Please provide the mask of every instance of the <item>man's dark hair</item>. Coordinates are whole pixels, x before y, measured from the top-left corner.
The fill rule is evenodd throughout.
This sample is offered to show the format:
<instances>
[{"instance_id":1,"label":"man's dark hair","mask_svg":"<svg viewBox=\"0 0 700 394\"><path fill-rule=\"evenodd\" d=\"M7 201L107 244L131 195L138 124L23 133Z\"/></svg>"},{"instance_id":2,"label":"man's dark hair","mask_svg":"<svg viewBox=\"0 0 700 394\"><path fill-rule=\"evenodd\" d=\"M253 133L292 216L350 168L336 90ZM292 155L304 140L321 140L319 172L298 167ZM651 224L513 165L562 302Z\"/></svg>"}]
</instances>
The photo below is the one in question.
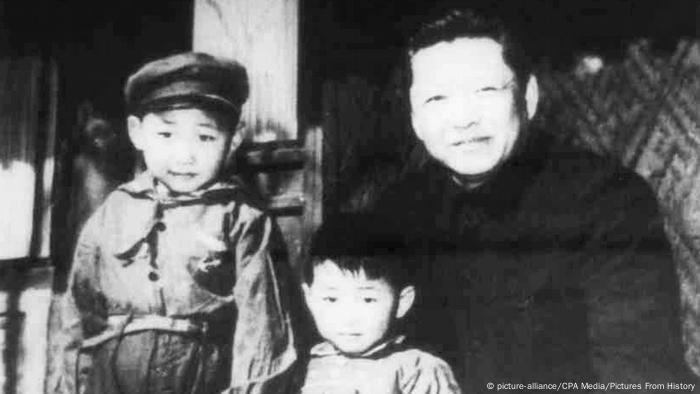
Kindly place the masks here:
<instances>
[{"instance_id":1,"label":"man's dark hair","mask_svg":"<svg viewBox=\"0 0 700 394\"><path fill-rule=\"evenodd\" d=\"M526 52L524 45L520 40L521 34L516 33L515 29L507 26L501 18L491 15L478 13L473 10L457 10L453 9L439 17L422 25L411 38L408 43L407 54L408 78L410 78L410 59L414 54L420 50L442 42L450 42L460 38L490 38L502 45L504 62L515 72L518 88L523 92L529 77L532 72L532 63ZM406 87L410 87L412 81L408 79Z\"/></svg>"},{"instance_id":2,"label":"man's dark hair","mask_svg":"<svg viewBox=\"0 0 700 394\"><path fill-rule=\"evenodd\" d=\"M415 260L412 254L402 241L394 236L390 236L374 231L376 227L372 225L372 219L368 216L354 216L350 217L339 218L323 225L315 234L312 243L310 257L303 266L303 279L305 283L312 284L314 279L314 268L329 260L344 272L356 273L363 272L368 279L382 279L387 281L395 291L399 291L412 283L411 273Z\"/></svg>"}]
</instances>

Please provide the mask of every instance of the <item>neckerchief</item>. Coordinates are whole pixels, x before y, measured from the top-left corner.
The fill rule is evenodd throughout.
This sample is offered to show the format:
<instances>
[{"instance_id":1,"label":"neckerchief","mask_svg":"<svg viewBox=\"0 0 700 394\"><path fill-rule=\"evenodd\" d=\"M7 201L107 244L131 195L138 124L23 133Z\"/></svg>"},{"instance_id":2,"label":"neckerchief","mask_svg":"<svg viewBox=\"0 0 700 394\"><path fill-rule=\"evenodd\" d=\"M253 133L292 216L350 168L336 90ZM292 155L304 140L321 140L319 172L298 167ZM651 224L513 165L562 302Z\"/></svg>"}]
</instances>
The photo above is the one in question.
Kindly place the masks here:
<instances>
[{"instance_id":1,"label":"neckerchief","mask_svg":"<svg viewBox=\"0 0 700 394\"><path fill-rule=\"evenodd\" d=\"M397 335L376 345L359 355L346 356L352 358L379 358L388 353L392 352L402 345L405 339L405 335ZM311 356L320 357L339 355L345 355L327 340L312 347L310 351Z\"/></svg>"},{"instance_id":2,"label":"neckerchief","mask_svg":"<svg viewBox=\"0 0 700 394\"><path fill-rule=\"evenodd\" d=\"M143 172L129 182L119 186L116 190L126 193L132 197L126 209L125 215L129 216L128 226L122 226L117 233L113 235L117 238L115 257L126 260L128 265L129 260L139 251L143 243L146 242L155 248L153 244L156 227L162 218L164 211L173 207L230 200L237 192L242 192L243 188L236 177L230 180L217 182L203 189L190 193L185 193L176 195L164 196L156 192L155 179L147 172Z\"/></svg>"}]
</instances>

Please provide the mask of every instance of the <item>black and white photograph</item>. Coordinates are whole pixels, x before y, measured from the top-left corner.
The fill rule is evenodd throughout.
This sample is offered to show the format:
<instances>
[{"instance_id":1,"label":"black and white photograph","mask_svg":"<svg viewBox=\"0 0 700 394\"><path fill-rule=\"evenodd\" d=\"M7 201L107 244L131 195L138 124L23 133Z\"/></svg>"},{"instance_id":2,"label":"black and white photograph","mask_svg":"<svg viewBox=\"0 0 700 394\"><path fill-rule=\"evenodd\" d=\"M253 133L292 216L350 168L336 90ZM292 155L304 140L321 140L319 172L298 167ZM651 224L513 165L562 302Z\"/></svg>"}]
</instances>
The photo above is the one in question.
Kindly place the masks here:
<instances>
[{"instance_id":1,"label":"black and white photograph","mask_svg":"<svg viewBox=\"0 0 700 394\"><path fill-rule=\"evenodd\" d=\"M666 393L700 392L700 3L696 0L210 0L34 1L0 0L0 392L9 394L311 394Z\"/></svg>"}]
</instances>

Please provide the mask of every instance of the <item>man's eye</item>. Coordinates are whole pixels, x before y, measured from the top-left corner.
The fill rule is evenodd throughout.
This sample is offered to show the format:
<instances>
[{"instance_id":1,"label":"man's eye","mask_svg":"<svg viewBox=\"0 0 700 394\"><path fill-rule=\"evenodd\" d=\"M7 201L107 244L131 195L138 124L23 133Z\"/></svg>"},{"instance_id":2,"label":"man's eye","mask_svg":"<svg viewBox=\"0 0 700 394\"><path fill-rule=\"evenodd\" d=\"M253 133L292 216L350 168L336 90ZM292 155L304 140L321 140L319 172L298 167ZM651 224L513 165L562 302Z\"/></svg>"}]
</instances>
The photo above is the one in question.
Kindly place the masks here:
<instances>
[{"instance_id":1,"label":"man's eye","mask_svg":"<svg viewBox=\"0 0 700 394\"><path fill-rule=\"evenodd\" d=\"M172 135L172 133L171 132L161 131L162 132L158 132L157 135L162 138L164 138L166 139L171 137Z\"/></svg>"},{"instance_id":2,"label":"man's eye","mask_svg":"<svg viewBox=\"0 0 700 394\"><path fill-rule=\"evenodd\" d=\"M505 84L507 85L501 86L486 86L481 88L476 91L477 94L485 94L498 93L506 91L508 89L509 85Z\"/></svg>"},{"instance_id":3,"label":"man's eye","mask_svg":"<svg viewBox=\"0 0 700 394\"><path fill-rule=\"evenodd\" d=\"M497 87L493 86L485 86L487 87L483 87L477 90L476 93L480 95L486 95L498 92L498 91L502 90Z\"/></svg>"},{"instance_id":4,"label":"man's eye","mask_svg":"<svg viewBox=\"0 0 700 394\"><path fill-rule=\"evenodd\" d=\"M425 102L428 103L441 101L445 99L447 97L443 95L436 95L428 98Z\"/></svg>"},{"instance_id":5,"label":"man's eye","mask_svg":"<svg viewBox=\"0 0 700 394\"><path fill-rule=\"evenodd\" d=\"M204 135L200 135L199 138L201 142L210 142L215 140L216 138L216 137L209 135L208 135L202 134Z\"/></svg>"},{"instance_id":6,"label":"man's eye","mask_svg":"<svg viewBox=\"0 0 700 394\"><path fill-rule=\"evenodd\" d=\"M489 87L484 87L480 89L475 92L475 97L486 100L489 99L495 99L499 97L502 92L506 89L493 86L487 86Z\"/></svg>"},{"instance_id":7,"label":"man's eye","mask_svg":"<svg viewBox=\"0 0 700 394\"><path fill-rule=\"evenodd\" d=\"M337 297L327 296L326 296L321 299L325 302L331 303L335 303L337 301Z\"/></svg>"}]
</instances>

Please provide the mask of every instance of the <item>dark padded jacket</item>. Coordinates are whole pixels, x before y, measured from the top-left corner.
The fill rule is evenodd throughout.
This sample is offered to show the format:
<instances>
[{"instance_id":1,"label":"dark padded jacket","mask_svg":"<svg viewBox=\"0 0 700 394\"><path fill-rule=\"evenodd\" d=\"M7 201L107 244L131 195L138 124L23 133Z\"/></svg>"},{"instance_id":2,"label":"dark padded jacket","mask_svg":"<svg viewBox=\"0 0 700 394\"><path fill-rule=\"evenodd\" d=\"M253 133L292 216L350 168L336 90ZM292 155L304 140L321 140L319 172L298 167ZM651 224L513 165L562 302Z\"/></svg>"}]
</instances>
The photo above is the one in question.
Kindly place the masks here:
<instances>
[{"instance_id":1,"label":"dark padded jacket","mask_svg":"<svg viewBox=\"0 0 700 394\"><path fill-rule=\"evenodd\" d=\"M662 222L654 195L641 177L610 160L558 143L541 134L518 152L485 183L470 192L459 186L445 167L432 162L393 185L381 197L373 214L376 231L400 239L423 256L415 274L420 293L412 317L408 319L408 331L415 341L452 363L465 392L486 392L487 382L524 384L514 392L527 392L528 384L574 382L585 393L584 383L674 381L691 379L683 363L680 333L678 285L670 249L662 230Z\"/></svg>"}]
</instances>

